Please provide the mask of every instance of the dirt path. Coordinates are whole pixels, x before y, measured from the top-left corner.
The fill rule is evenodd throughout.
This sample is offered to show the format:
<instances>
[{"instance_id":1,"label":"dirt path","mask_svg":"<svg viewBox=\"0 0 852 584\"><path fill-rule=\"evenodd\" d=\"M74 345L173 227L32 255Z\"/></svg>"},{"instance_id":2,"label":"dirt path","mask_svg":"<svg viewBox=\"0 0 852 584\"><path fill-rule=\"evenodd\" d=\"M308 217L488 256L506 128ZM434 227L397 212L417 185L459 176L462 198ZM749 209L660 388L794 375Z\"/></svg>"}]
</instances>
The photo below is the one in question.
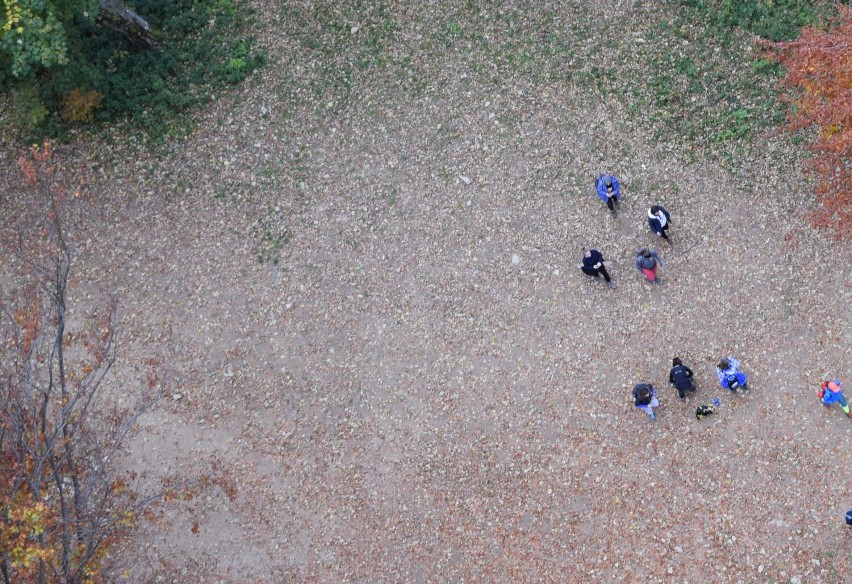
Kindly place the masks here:
<instances>
[{"instance_id":1,"label":"dirt path","mask_svg":"<svg viewBox=\"0 0 852 584\"><path fill-rule=\"evenodd\" d=\"M198 469L219 460L237 488L233 501L223 491L176 511L123 549L114 581L328 582L755 581L852 582L852 548L841 518L849 500L851 421L819 405L814 390L824 375L850 376L850 248L805 231L805 182L776 155L785 142L767 144L746 182L716 164L654 143L618 102L558 84L530 85L510 77L500 85L446 71L435 89L415 98L361 88L335 116L285 115L276 99L282 56L254 84L210 107L195 134L166 157L116 158L110 165L83 149L78 160L98 160L93 185L106 203L105 220L78 256L76 292L116 289L121 297L123 338L115 387L133 388L136 364L152 353L167 356L175 371L169 398L144 420L128 459L151 473ZM676 246L663 248L665 285L652 289L632 267L632 251L654 241L643 219L651 202L662 202L673 214ZM752 393L744 398L720 395L712 366L726 354L737 354L752 377ZM605 168L624 178L625 196L619 220L611 219L591 190L592 177ZM610 291L577 271L583 245L598 247L611 261L618 290ZM683 405L665 382L671 357L678 354L697 372L698 396ZM657 384L664 407L654 425L631 406L630 387L642 380ZM718 395L724 401L719 416L698 424L693 407ZM266 235L281 244L277 265L257 258Z\"/></svg>"}]
</instances>

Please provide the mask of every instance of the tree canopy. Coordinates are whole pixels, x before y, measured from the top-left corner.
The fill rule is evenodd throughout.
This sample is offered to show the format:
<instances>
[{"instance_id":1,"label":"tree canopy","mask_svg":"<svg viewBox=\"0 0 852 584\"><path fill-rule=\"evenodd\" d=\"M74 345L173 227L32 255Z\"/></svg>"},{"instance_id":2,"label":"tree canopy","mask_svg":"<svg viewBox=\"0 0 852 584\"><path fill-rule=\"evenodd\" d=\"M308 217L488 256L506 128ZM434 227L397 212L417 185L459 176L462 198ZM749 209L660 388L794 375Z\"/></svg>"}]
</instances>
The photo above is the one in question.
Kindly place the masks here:
<instances>
[{"instance_id":1,"label":"tree canopy","mask_svg":"<svg viewBox=\"0 0 852 584\"><path fill-rule=\"evenodd\" d=\"M14 77L22 77L39 68L47 68L68 63L68 26L77 19L94 19L98 12L97 0L79 0L71 2L44 0L4 0L4 8L0 30L0 48Z\"/></svg>"},{"instance_id":2,"label":"tree canopy","mask_svg":"<svg viewBox=\"0 0 852 584\"><path fill-rule=\"evenodd\" d=\"M782 83L790 90L786 97L791 106L788 117L788 127L794 131L810 128L817 130L810 146L816 156L810 161L810 167L818 177L817 194L822 206L816 217L816 224L831 227L840 236L852 233L852 175L849 164L852 159L852 49L852 8L839 6L837 20L829 28L806 27L797 41L770 44L787 71Z\"/></svg>"},{"instance_id":3,"label":"tree canopy","mask_svg":"<svg viewBox=\"0 0 852 584\"><path fill-rule=\"evenodd\" d=\"M263 55L252 48L250 31L252 11L229 0L134 0L133 10L119 0L5 0L0 12L0 91L10 91L10 120L18 139L31 144L49 137L62 138L71 129L93 124L128 121L143 128L154 137L175 131L183 122L179 113L210 98L221 87L241 81L263 63Z\"/></svg>"}]
</instances>

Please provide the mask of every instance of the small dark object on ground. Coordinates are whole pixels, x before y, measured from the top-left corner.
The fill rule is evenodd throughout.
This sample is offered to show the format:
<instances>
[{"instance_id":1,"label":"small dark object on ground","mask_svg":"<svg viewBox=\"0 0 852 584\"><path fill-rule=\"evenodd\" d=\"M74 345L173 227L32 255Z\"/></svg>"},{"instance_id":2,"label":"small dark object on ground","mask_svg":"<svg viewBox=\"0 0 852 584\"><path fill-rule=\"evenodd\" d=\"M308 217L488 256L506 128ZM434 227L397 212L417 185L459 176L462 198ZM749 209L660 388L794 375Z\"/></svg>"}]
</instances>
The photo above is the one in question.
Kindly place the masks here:
<instances>
[{"instance_id":1,"label":"small dark object on ground","mask_svg":"<svg viewBox=\"0 0 852 584\"><path fill-rule=\"evenodd\" d=\"M696 417L698 420L702 420L706 417L712 414L716 413L717 409L715 406L701 405L696 408Z\"/></svg>"}]
</instances>

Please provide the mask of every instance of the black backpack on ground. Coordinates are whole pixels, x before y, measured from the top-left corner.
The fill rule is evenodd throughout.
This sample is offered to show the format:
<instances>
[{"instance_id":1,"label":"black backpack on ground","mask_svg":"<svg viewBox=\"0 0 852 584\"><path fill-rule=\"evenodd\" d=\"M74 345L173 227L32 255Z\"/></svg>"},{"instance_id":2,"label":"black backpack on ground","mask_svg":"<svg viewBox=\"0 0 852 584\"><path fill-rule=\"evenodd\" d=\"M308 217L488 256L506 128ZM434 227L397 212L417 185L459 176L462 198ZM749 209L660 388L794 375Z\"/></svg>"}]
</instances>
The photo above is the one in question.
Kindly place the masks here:
<instances>
[{"instance_id":1,"label":"black backpack on ground","mask_svg":"<svg viewBox=\"0 0 852 584\"><path fill-rule=\"evenodd\" d=\"M696 417L699 421L710 415L714 414L716 412L716 408L713 406L701 405L696 408Z\"/></svg>"}]
</instances>

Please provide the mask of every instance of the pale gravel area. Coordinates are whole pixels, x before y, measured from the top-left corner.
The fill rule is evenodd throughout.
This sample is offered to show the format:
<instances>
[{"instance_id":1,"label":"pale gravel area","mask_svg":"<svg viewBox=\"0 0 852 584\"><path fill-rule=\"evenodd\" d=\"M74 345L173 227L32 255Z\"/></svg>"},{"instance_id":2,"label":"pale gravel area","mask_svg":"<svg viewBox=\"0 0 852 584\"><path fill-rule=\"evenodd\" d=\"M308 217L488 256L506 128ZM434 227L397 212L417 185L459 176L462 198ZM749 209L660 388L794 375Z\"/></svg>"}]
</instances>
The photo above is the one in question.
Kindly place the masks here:
<instances>
[{"instance_id":1,"label":"pale gravel area","mask_svg":"<svg viewBox=\"0 0 852 584\"><path fill-rule=\"evenodd\" d=\"M122 341L114 388L132 392L142 358L159 354L171 365L167 399L147 417L129 450L129 463L150 473L198 472L215 460L223 465L237 490L232 501L219 489L176 509L117 552L116 582L852 582L852 533L842 524L849 497L852 421L818 403L815 388L826 374L852 380L850 246L807 230L808 182L796 171L797 156L783 137L755 144L753 159L733 170L697 153L654 141L618 98L556 81L535 83L509 76L500 85L453 69L453 61L423 65L436 77L421 96L360 84L335 114L320 115L308 108L286 116L274 92L290 64L282 54L291 41L268 34L269 69L200 113L198 130L164 157L118 144L107 157L94 146L65 150L86 173L103 203L102 219L80 245L73 296L113 289L121 301ZM673 213L676 246L657 246L666 261L663 286L651 288L631 265L636 247L655 243L643 218L651 202L662 202ZM737 355L752 378L749 396L731 397L717 388L712 366L727 353ZM637 2L600 2L550 10L610 15L618 26L639 22L654 10ZM591 179L601 170L613 170L626 184L620 217L614 221L592 192ZM614 292L578 273L583 245L600 248L613 265ZM698 376L698 395L683 404L666 382L670 359L679 354ZM656 383L663 403L656 424L632 406L630 390L639 380ZM262 230L285 233L278 266L256 260ZM723 400L720 414L699 424L693 408L717 395Z\"/></svg>"}]
</instances>

